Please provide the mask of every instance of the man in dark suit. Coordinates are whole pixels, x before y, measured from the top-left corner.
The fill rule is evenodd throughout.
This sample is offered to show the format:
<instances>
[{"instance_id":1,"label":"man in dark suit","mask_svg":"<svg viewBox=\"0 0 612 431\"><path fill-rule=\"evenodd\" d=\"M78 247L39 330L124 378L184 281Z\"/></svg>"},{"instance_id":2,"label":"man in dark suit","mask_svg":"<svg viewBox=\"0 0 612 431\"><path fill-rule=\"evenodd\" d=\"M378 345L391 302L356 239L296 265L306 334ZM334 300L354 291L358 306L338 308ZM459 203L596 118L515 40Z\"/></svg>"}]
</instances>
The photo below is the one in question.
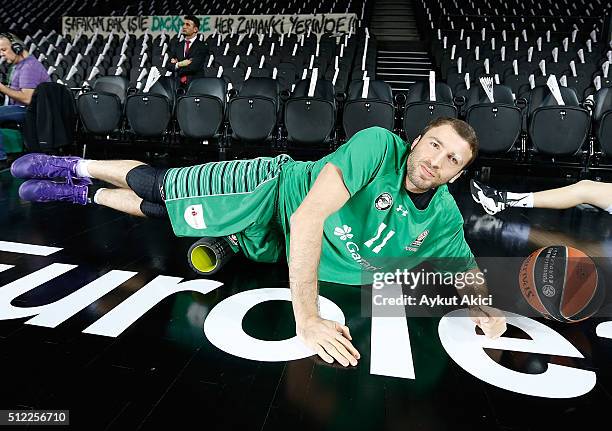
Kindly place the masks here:
<instances>
[{"instance_id":1,"label":"man in dark suit","mask_svg":"<svg viewBox=\"0 0 612 431\"><path fill-rule=\"evenodd\" d=\"M184 17L184 23L182 29L182 33L184 40L173 46L170 54L171 58L170 62L175 65L176 74L181 85L186 86L195 78L204 77L204 70L205 62L208 56L208 48L205 42L199 40L198 34L200 23L199 19L191 14Z\"/></svg>"}]
</instances>

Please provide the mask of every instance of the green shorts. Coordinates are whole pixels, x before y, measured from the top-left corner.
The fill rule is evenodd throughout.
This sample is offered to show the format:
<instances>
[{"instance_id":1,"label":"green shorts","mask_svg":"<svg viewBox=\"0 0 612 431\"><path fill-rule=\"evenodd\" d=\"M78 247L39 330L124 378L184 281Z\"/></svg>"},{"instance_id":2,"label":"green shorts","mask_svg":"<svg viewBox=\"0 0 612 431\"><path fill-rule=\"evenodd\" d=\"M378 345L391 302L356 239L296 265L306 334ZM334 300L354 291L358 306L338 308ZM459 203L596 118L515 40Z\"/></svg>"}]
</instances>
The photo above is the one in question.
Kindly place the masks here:
<instances>
[{"instance_id":1,"label":"green shorts","mask_svg":"<svg viewBox=\"0 0 612 431\"><path fill-rule=\"evenodd\" d=\"M253 260L263 262L278 262L284 248L285 237L278 219L278 180L282 165L293 160L288 155L281 155L273 158L265 157L248 160L238 160L208 163L189 167L168 169L164 181L165 202L175 235L180 236L205 237L220 237L235 234L240 247L247 257Z\"/></svg>"}]
</instances>

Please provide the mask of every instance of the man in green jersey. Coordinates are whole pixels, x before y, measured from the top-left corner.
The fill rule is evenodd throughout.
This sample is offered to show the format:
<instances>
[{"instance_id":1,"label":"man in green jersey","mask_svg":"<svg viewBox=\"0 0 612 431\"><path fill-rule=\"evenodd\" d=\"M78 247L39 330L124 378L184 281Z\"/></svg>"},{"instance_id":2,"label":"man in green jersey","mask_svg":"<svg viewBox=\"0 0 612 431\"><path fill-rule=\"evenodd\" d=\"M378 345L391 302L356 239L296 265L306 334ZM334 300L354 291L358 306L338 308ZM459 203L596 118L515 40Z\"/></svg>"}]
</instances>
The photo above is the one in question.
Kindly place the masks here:
<instances>
[{"instance_id":1,"label":"man in green jersey","mask_svg":"<svg viewBox=\"0 0 612 431\"><path fill-rule=\"evenodd\" d=\"M475 273L479 271L463 233L463 219L445 184L454 181L477 155L478 143L474 130L465 122L450 118L433 120L410 147L398 136L382 128L374 127L359 132L333 153L315 162L297 162L286 156L239 161L217 162L183 168L156 169L137 161L96 161L36 154L26 155L14 162L10 172L18 178L31 178L19 187L22 199L41 202L60 200L83 204L93 202L136 216L169 217L176 236L215 237L231 236L235 246L253 261L277 262L286 248L297 335L327 362L339 361L342 365L356 364L360 353L352 346L348 326L320 318L318 310L318 280L347 284L362 284L373 273L394 269L384 264L404 257L413 265L429 258L454 258L452 268L436 268L441 271ZM488 337L499 337L506 329L504 317L494 308L471 306L472 317ZM486 285L473 283L459 293L487 297ZM118 188L92 190L89 178L100 179ZM51 182L48 178L66 177L66 183Z\"/></svg>"}]
</instances>

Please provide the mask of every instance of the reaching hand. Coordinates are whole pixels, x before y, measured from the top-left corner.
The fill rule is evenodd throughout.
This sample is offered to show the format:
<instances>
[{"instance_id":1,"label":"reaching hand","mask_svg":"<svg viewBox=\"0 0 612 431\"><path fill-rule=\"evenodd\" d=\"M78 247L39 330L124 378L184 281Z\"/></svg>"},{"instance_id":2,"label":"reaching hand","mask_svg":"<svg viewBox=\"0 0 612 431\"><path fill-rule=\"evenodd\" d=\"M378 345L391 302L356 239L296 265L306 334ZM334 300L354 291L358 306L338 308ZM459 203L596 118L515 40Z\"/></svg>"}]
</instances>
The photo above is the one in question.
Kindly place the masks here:
<instances>
[{"instance_id":1,"label":"reaching hand","mask_svg":"<svg viewBox=\"0 0 612 431\"><path fill-rule=\"evenodd\" d=\"M307 320L302 324L297 326L297 335L307 346L313 350L326 362L331 363L335 360L345 367L349 365L357 366L357 361L360 357L359 353L351 343L352 338L348 327L334 321L323 319L318 316Z\"/></svg>"},{"instance_id":2,"label":"reaching hand","mask_svg":"<svg viewBox=\"0 0 612 431\"><path fill-rule=\"evenodd\" d=\"M507 330L506 319L501 310L486 306L476 306L469 309L471 320L479 326L487 337L494 339L498 338Z\"/></svg>"},{"instance_id":3,"label":"reaching hand","mask_svg":"<svg viewBox=\"0 0 612 431\"><path fill-rule=\"evenodd\" d=\"M192 60L190 59L186 59L177 63L178 67L184 67L189 66L192 62Z\"/></svg>"}]
</instances>

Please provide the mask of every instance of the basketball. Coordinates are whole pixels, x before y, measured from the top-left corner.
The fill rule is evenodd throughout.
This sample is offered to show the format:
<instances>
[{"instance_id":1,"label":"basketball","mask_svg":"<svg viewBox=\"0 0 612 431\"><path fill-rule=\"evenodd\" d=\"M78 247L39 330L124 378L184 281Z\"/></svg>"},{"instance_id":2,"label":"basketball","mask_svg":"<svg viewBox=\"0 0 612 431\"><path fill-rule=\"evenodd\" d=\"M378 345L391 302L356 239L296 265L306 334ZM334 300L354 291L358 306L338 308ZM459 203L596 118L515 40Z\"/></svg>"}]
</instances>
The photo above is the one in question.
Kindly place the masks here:
<instances>
[{"instance_id":1,"label":"basketball","mask_svg":"<svg viewBox=\"0 0 612 431\"><path fill-rule=\"evenodd\" d=\"M519 285L523 296L530 306L547 319L568 323L579 322L592 316L598 311L604 299L604 291L603 280L598 272L595 262L588 256L580 250L562 245L556 245L538 249L526 258L521 266L519 274Z\"/></svg>"}]
</instances>

